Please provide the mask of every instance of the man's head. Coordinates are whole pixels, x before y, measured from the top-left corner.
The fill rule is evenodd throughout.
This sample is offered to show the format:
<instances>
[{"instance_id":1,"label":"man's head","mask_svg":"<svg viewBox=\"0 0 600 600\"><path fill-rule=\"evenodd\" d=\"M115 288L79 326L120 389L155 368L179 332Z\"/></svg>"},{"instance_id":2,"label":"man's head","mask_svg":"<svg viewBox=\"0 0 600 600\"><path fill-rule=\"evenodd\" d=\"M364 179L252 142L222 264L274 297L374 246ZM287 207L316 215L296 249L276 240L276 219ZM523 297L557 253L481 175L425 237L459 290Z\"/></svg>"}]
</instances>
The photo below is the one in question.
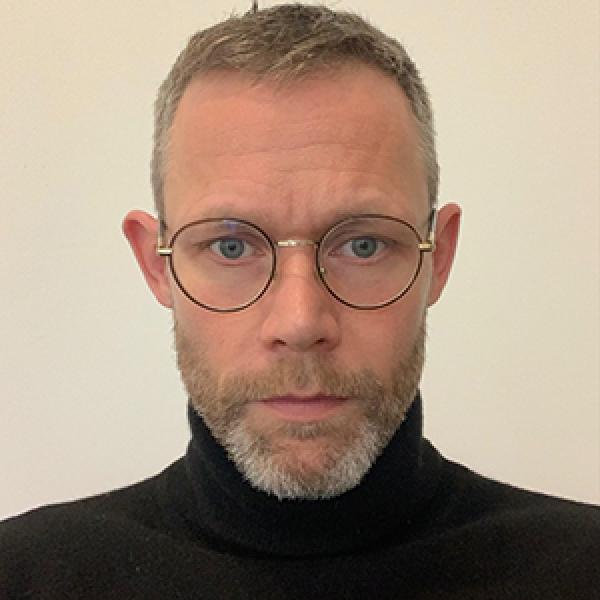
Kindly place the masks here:
<instances>
[{"instance_id":1,"label":"man's head","mask_svg":"<svg viewBox=\"0 0 600 600\"><path fill-rule=\"evenodd\" d=\"M154 218L137 211L128 214L124 228L149 285L159 302L173 310L179 367L192 404L241 471L257 487L281 497L332 497L356 486L399 426L415 395L422 369L426 310L441 294L453 259L460 211L450 204L438 212L435 252L424 252L437 180L429 106L417 72L400 46L353 16L296 5L274 8L229 21L192 38L159 93L154 164L155 193L163 232ZM415 233L411 243L393 231L387 237L361 225L328 250L328 265L350 265L355 282L370 281L367 275L408 256L417 256L416 276L400 299L373 310L361 310L340 302L324 286L315 267L315 249L307 240L319 241L341 219L374 213L408 223ZM238 311L220 312L203 308L192 300L207 288L226 291L224 281L239 281L270 253L248 231L199 237L187 249L186 268L206 282L190 295L188 273L182 286L180 230L194 221L219 218L228 227L240 220L250 222L275 241L276 276L259 300ZM170 245L171 258L156 255L158 234ZM370 298L383 276L366 285L359 295ZM284 240L302 240L298 246Z\"/></svg>"},{"instance_id":2,"label":"man's head","mask_svg":"<svg viewBox=\"0 0 600 600\"><path fill-rule=\"evenodd\" d=\"M315 72L327 70L333 73L345 62L358 62L370 65L394 78L408 99L419 133L419 140L426 169L429 202L432 207L436 204L438 185L438 167L435 146L433 116L427 92L416 67L402 45L354 14L334 11L324 6L309 6L298 4L277 6L239 16L234 16L194 35L179 56L159 90L155 105L154 147L152 161L152 178L155 206L159 218L164 215L164 177L168 162L168 150L170 129L181 98L190 82L201 75L215 71L239 72L260 79L282 83L298 80Z\"/></svg>"}]
</instances>

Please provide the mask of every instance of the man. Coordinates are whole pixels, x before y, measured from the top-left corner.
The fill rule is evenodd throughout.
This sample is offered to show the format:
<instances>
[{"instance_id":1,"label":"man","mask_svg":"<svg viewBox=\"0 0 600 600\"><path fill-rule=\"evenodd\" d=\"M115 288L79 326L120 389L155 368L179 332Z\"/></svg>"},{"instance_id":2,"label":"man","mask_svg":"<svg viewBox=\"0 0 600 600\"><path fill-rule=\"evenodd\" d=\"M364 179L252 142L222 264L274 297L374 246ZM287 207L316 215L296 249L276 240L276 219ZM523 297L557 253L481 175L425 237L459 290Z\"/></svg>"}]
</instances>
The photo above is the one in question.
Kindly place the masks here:
<instances>
[{"instance_id":1,"label":"man","mask_svg":"<svg viewBox=\"0 0 600 600\"><path fill-rule=\"evenodd\" d=\"M158 218L136 210L125 217L124 230L155 299L172 311L179 367L188 393L192 439L186 456L150 480L93 498L38 510L4 523L0 529L0 589L5 597L93 598L592 598L599 583L600 515L595 508L527 492L488 480L442 458L422 436L419 383L423 366L426 309L439 299L451 269L461 215L457 205L436 206L438 174L430 104L417 70L401 46L355 16L318 7L285 5L234 17L193 37L160 89L156 105L153 183Z\"/></svg>"}]
</instances>

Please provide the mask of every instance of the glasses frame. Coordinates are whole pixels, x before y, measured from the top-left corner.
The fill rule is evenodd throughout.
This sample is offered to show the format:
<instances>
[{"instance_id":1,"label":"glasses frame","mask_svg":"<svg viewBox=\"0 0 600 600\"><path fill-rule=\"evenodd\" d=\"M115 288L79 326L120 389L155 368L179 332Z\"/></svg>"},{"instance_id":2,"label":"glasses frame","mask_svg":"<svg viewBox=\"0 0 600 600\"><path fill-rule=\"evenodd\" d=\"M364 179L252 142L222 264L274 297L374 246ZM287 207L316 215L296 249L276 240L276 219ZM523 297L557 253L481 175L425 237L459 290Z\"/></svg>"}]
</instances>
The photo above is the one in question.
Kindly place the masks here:
<instances>
[{"instance_id":1,"label":"glasses frame","mask_svg":"<svg viewBox=\"0 0 600 600\"><path fill-rule=\"evenodd\" d=\"M219 217L200 219L193 221L182 226L172 235L167 245L164 245L163 236L168 227L165 221L161 221L156 253L168 259L170 271L181 292L193 303L203 308L214 312L225 313L237 312L246 308L257 302L267 291L275 277L277 266L277 248L313 246L315 250L315 269L323 286L335 299L346 306L359 310L374 310L386 307L402 298L411 288L418 277L422 267L424 253L434 252L435 248L435 232L437 213L435 206L431 211L428 218L428 232L425 241L421 236L416 228L405 220L391 216L373 213L352 215L344 218L330 226L318 240L300 239L288 239L274 241L265 231L255 224L249 221L234 217ZM189 294L179 279L173 264L173 248L176 241L183 232L191 227L203 223L218 222L220 221L232 221L249 226L257 230L266 240L271 248L272 256L272 266L267 280L260 292L247 302L242 305L231 308L217 308L203 303ZM326 281L326 269L320 265L320 248L323 241L333 230L349 222L361 218L375 218L398 222L408 227L415 235L419 252L418 263L412 278L403 290L387 301L372 305L358 305L350 303L335 293Z\"/></svg>"}]
</instances>

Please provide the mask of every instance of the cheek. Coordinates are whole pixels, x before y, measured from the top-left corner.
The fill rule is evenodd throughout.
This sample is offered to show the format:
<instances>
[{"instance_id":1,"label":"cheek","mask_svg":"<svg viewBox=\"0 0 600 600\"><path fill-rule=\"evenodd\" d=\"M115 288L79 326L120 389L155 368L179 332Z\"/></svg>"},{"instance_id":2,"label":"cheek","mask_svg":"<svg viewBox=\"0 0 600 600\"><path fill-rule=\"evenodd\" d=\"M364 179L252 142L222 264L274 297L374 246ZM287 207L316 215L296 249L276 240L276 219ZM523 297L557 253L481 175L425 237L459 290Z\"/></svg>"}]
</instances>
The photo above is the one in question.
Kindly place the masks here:
<instances>
[{"instance_id":1,"label":"cheek","mask_svg":"<svg viewBox=\"0 0 600 600\"><path fill-rule=\"evenodd\" d=\"M425 306L426 292L416 288L395 303L385 308L374 311L356 311L347 317L341 325L343 329L342 345L348 360L359 368L366 367L373 369L377 374L386 377L391 369L412 352L415 343L419 337L425 318Z\"/></svg>"},{"instance_id":2,"label":"cheek","mask_svg":"<svg viewBox=\"0 0 600 600\"><path fill-rule=\"evenodd\" d=\"M174 303L173 313L179 328L194 347L197 353L207 365L211 369L225 374L234 371L238 372L247 367L248 357L254 356L253 347L256 337L256 328L248 323L247 315L240 313L219 313L207 310L194 304L180 295Z\"/></svg>"}]
</instances>

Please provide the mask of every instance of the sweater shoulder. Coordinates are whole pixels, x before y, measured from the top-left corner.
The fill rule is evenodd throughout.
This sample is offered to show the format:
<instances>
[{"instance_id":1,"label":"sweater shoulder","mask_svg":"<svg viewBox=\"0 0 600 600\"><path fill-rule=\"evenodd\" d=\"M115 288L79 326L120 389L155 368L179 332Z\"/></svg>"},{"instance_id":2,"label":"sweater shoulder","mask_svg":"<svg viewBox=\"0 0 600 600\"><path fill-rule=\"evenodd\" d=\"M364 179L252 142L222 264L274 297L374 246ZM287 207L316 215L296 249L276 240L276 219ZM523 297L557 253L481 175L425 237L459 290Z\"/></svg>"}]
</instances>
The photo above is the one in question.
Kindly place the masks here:
<instances>
[{"instance_id":1,"label":"sweater shoulder","mask_svg":"<svg viewBox=\"0 0 600 600\"><path fill-rule=\"evenodd\" d=\"M468 497L472 503L485 505L490 507L520 510L562 510L596 517L600 516L600 507L595 505L553 495L543 492L530 490L480 474L466 466L447 459L443 459L446 465L447 481L449 485L448 491L458 496Z\"/></svg>"},{"instance_id":2,"label":"sweater shoulder","mask_svg":"<svg viewBox=\"0 0 600 600\"><path fill-rule=\"evenodd\" d=\"M157 528L162 518L162 509L160 500L161 488L171 473L181 468L181 461L177 461L158 474L133 484L117 489L85 498L38 507L0 522L0 555L29 552L31 556L42 552L46 544L55 547L61 546L61 541L68 545L87 536L91 531L126 530L130 528Z\"/></svg>"},{"instance_id":3,"label":"sweater shoulder","mask_svg":"<svg viewBox=\"0 0 600 600\"><path fill-rule=\"evenodd\" d=\"M148 576L142 569L155 554L155 548L164 546L175 529L174 537L179 535L178 526L166 509L166 487L172 484L174 476L182 483L181 470L185 468L179 460L157 475L129 486L86 498L37 508L0 523L0 598L38 597L59 598L159 597L148 593L141 596L127 584L133 575ZM124 586L122 593L114 586Z\"/></svg>"},{"instance_id":4,"label":"sweater shoulder","mask_svg":"<svg viewBox=\"0 0 600 600\"><path fill-rule=\"evenodd\" d=\"M446 529L456 527L481 525L498 529L506 528L522 534L540 536L540 539L549 537L561 537L564 543L570 542L586 546L591 545L600 551L600 507L590 504L525 489L479 474L467 467L444 458L444 474L441 480L438 495L438 514Z\"/></svg>"}]
</instances>

